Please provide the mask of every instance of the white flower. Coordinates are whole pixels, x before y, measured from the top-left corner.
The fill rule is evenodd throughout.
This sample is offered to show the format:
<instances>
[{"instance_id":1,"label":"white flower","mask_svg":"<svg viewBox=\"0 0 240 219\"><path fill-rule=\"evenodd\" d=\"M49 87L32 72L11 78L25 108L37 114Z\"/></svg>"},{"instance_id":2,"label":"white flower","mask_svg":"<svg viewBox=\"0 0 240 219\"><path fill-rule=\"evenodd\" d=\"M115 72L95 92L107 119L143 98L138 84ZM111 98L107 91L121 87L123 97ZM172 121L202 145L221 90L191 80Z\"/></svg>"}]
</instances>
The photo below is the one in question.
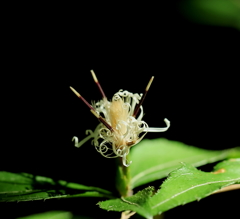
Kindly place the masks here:
<instances>
[{"instance_id":1,"label":"white flower","mask_svg":"<svg viewBox=\"0 0 240 219\"><path fill-rule=\"evenodd\" d=\"M129 153L130 148L140 142L146 134L148 132L163 132L167 130L170 126L169 120L165 119L164 120L167 126L168 127L162 128L149 128L146 122L142 121L143 114L143 110L142 103L151 84L153 77L151 79L145 91L144 95L140 94L134 94L127 91L120 90L113 95L112 101L108 101L100 86L96 77L93 71L91 71L92 75L100 90L103 96L103 99L95 103L93 101L92 105L88 104L84 98L72 88L70 87L78 97L82 99L89 107L92 113L99 119L100 123L95 129L94 131L86 130L87 137L78 143L78 137L73 137L73 141L75 141L75 146L79 147L87 141L92 138L92 145L94 145L97 151L107 158L111 158L122 157L123 165L128 166L132 163L127 163L126 157ZM139 110L140 110L139 114L136 119Z\"/></svg>"}]
</instances>

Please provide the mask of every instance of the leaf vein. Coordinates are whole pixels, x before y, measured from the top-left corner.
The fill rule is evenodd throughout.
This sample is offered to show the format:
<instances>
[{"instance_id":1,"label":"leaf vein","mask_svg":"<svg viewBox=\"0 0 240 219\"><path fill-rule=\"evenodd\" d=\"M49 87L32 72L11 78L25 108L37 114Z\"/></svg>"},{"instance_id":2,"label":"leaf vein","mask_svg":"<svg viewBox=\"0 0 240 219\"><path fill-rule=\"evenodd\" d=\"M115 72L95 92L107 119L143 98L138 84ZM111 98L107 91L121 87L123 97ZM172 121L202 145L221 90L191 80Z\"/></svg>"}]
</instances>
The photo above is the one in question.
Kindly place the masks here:
<instances>
[{"instance_id":1,"label":"leaf vein","mask_svg":"<svg viewBox=\"0 0 240 219\"><path fill-rule=\"evenodd\" d=\"M198 187L203 186L210 184L221 183L234 181L238 181L240 180L240 176L239 178L228 180L217 181L209 182L197 185L194 186L183 191L178 193L167 199L159 203L152 207L150 208L153 209L161 205L174 198L188 191Z\"/></svg>"}]
</instances>

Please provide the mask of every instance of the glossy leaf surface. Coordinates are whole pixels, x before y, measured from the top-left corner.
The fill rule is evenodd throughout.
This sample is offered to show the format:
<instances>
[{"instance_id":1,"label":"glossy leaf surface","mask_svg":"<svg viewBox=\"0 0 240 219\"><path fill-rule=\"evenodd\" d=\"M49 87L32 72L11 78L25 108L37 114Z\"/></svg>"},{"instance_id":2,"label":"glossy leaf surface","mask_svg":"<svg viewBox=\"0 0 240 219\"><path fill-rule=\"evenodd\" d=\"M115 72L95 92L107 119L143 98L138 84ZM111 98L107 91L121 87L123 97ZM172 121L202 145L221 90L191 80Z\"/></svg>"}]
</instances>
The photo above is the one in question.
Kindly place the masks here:
<instances>
[{"instance_id":1,"label":"glossy leaf surface","mask_svg":"<svg viewBox=\"0 0 240 219\"><path fill-rule=\"evenodd\" d=\"M137 145L132 148L130 153L130 159L132 160L132 164L130 165L131 183L131 189L136 187L150 182L159 179L166 177L170 172L177 168L181 166L181 161L186 163L198 167L210 163L233 157L240 157L240 148L236 148L224 150L217 151L201 149L196 147L190 146L180 142L167 140L167 139L160 138L158 139L150 140L146 139L141 142Z\"/></svg>"}]
</instances>

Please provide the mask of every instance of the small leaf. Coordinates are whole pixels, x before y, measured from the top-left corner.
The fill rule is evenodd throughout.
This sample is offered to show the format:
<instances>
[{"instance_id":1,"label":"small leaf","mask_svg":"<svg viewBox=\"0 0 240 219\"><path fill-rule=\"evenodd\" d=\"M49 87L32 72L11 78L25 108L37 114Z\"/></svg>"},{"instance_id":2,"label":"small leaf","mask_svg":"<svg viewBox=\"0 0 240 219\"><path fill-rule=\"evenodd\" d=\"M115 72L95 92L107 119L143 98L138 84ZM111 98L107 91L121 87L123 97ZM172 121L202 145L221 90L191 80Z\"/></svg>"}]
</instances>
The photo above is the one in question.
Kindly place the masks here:
<instances>
[{"instance_id":1,"label":"small leaf","mask_svg":"<svg viewBox=\"0 0 240 219\"><path fill-rule=\"evenodd\" d=\"M172 172L165 182L161 185L161 189L152 197L150 201L151 205L151 210L153 215L159 214L175 207L181 205L197 200L199 200L205 197L222 188L236 183L240 183L240 159L232 159L227 161L224 161L215 166L214 172L208 173L200 171L188 164L183 164L183 166L176 170Z\"/></svg>"},{"instance_id":2,"label":"small leaf","mask_svg":"<svg viewBox=\"0 0 240 219\"><path fill-rule=\"evenodd\" d=\"M201 149L196 147L190 146L180 142L167 140L167 139L160 138L158 139L150 140L146 139L141 142L137 145L131 149L130 155L132 162L130 166L131 170L130 172L131 176L131 189L136 187L150 182L159 179L166 177L169 173L180 166L181 166L180 162L185 162L192 165L196 167L228 158L233 156L240 157L240 148L228 149L226 150L216 151Z\"/></svg>"},{"instance_id":3,"label":"small leaf","mask_svg":"<svg viewBox=\"0 0 240 219\"><path fill-rule=\"evenodd\" d=\"M113 197L110 192L100 188L87 186L75 183L69 183L65 181L61 180L54 180L50 178L39 176L35 176L30 174L24 173L12 173L8 172L0 171L0 202L24 201L48 199L57 198L62 198L85 197Z\"/></svg>"},{"instance_id":4,"label":"small leaf","mask_svg":"<svg viewBox=\"0 0 240 219\"><path fill-rule=\"evenodd\" d=\"M151 211L149 204L148 205L149 200L153 193L153 189L152 187L148 187L132 196L124 198L114 199L101 202L98 203L100 207L101 208L110 211L124 211L128 210L136 212L146 218L150 219L152 218Z\"/></svg>"}]
</instances>

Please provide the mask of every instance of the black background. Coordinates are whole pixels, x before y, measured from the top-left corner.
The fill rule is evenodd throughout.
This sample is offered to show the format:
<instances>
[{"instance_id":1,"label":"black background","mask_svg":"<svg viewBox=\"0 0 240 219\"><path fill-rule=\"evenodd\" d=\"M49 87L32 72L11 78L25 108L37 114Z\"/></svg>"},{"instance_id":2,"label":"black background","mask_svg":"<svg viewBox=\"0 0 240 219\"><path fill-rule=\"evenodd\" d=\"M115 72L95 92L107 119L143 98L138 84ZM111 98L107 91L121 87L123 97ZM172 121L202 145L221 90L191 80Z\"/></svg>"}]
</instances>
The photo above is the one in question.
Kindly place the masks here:
<instances>
[{"instance_id":1,"label":"black background","mask_svg":"<svg viewBox=\"0 0 240 219\"><path fill-rule=\"evenodd\" d=\"M169 131L162 133L148 133L146 138L163 137L207 149L223 149L240 146L239 133L240 112L239 99L239 31L231 28L207 26L193 23L183 17L178 8L178 0L170 3L160 3L161 7L156 5L132 4L115 4L67 5L13 5L9 7L4 22L2 59L3 65L1 82L2 92L2 124L1 170L16 172L26 172L103 188L114 191L114 159L104 159L90 144L86 144L79 149L75 148L71 140L74 135L84 139L86 129L94 129L98 122L92 115L87 108L69 89L70 85L80 92L88 101L101 99L101 96L91 77L90 70L94 70L108 98L120 89L139 93L143 91L151 76L156 76L143 106L145 114L144 119L150 127L160 127L165 126L163 119L167 118L172 122ZM119 214L102 211L95 205L100 199L89 198L85 199L53 200L20 203L2 203L4 213L9 215L3 218L13 218L49 210L69 210L79 214L89 214L98 218L118 218ZM239 195L239 190L224 194L220 194L173 209L166 213L166 218L178 217L191 218L197 215L207 217L222 216L223 212L233 216L237 206L235 200ZM202 170L210 171L213 166L207 165Z\"/></svg>"}]
</instances>

